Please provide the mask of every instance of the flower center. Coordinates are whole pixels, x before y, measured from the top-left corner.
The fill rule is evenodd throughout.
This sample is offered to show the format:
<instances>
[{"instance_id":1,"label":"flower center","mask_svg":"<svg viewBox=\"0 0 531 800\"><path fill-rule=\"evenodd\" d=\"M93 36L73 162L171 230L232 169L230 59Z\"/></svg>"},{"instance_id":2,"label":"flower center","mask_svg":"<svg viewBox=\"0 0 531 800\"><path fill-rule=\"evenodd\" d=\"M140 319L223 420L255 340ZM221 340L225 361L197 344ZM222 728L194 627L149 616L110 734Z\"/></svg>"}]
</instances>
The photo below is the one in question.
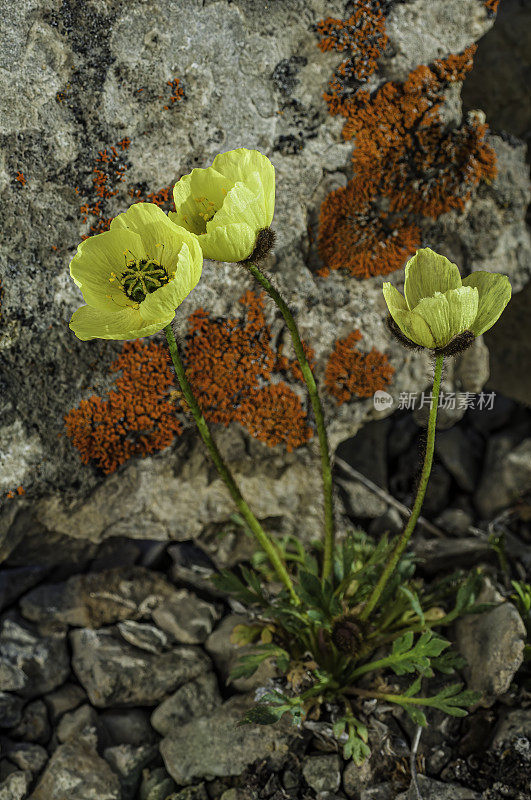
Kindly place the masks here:
<instances>
[{"instance_id":1,"label":"flower center","mask_svg":"<svg viewBox=\"0 0 531 800\"><path fill-rule=\"evenodd\" d=\"M155 291L169 282L169 276L165 268L155 259L132 259L125 262L125 266L119 277L112 273L111 280L117 279L126 296L135 303L139 303L143 301L147 295Z\"/></svg>"}]
</instances>

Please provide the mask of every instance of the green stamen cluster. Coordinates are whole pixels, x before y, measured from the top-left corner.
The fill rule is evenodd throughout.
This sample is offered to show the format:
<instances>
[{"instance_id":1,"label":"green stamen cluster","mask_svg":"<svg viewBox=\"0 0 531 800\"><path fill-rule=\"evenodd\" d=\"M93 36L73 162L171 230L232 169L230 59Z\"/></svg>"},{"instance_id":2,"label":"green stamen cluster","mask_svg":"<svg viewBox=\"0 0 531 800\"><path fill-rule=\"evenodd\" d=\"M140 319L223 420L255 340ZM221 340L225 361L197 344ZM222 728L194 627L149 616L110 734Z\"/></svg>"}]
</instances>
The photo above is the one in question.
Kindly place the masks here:
<instances>
[{"instance_id":1,"label":"green stamen cluster","mask_svg":"<svg viewBox=\"0 0 531 800\"><path fill-rule=\"evenodd\" d=\"M169 277L165 269L158 261L142 259L127 262L124 270L120 276L119 281L127 297L137 303L142 302L146 296L168 283Z\"/></svg>"}]
</instances>

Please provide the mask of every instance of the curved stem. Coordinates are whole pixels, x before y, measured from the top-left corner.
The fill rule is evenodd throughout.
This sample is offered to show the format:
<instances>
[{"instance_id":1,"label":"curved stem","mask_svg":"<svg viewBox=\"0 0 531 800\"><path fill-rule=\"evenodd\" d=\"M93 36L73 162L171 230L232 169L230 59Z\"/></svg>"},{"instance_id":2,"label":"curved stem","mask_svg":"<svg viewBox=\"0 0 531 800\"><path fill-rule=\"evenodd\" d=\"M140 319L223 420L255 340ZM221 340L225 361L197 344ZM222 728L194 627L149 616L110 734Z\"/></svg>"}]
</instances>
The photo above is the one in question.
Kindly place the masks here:
<instances>
[{"instance_id":1,"label":"curved stem","mask_svg":"<svg viewBox=\"0 0 531 800\"><path fill-rule=\"evenodd\" d=\"M292 582L276 547L264 530L242 496L231 472L224 460L211 433L207 423L194 395L186 374L177 343L171 324L168 324L164 329L176 376L185 399L191 411L203 440L221 477L227 486L232 497L242 516L267 555L279 578L288 590L294 603L299 604L299 599L295 592Z\"/></svg>"},{"instance_id":2,"label":"curved stem","mask_svg":"<svg viewBox=\"0 0 531 800\"><path fill-rule=\"evenodd\" d=\"M436 357L431 404L427 432L426 450L423 467L411 516L392 553L384 569L363 610L360 615L361 619L367 619L375 607L388 581L409 541L419 517L426 491L431 470L433 459L437 414L444 355L437 355Z\"/></svg>"},{"instance_id":3,"label":"curved stem","mask_svg":"<svg viewBox=\"0 0 531 800\"><path fill-rule=\"evenodd\" d=\"M293 345L310 398L315 418L320 448L321 466L323 480L324 500L325 534L322 576L323 581L331 576L333 564L335 529L333 502L333 488L328 439L324 419L323 410L314 376L307 359L297 326L291 311L279 292L264 273L254 264L245 261L244 265L276 304L281 312L291 336Z\"/></svg>"}]
</instances>

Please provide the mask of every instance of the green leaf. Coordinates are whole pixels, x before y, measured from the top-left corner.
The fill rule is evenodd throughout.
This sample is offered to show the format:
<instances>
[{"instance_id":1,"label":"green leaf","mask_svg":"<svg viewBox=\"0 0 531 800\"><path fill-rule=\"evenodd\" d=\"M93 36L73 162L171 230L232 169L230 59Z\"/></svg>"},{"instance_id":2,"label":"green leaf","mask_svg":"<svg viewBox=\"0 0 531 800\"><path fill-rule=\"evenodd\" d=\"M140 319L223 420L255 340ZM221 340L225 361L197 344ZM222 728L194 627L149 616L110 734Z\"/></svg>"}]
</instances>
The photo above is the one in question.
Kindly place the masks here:
<instances>
[{"instance_id":1,"label":"green leaf","mask_svg":"<svg viewBox=\"0 0 531 800\"><path fill-rule=\"evenodd\" d=\"M271 643L257 646L253 648L253 652L242 655L230 673L230 679L235 680L241 678L247 678L253 675L264 660L270 657L276 657L278 666L281 671L285 671L289 665L290 658L288 653L283 649Z\"/></svg>"},{"instance_id":2,"label":"green leaf","mask_svg":"<svg viewBox=\"0 0 531 800\"><path fill-rule=\"evenodd\" d=\"M452 674L456 669L460 669L466 665L466 659L456 652L451 650L445 653L444 653L437 657L431 659L431 666L435 669L444 674Z\"/></svg>"},{"instance_id":3,"label":"green leaf","mask_svg":"<svg viewBox=\"0 0 531 800\"><path fill-rule=\"evenodd\" d=\"M421 624L424 625L425 621L425 618L417 593L412 591L405 586L401 586L400 590L408 599L412 608L415 613L419 618Z\"/></svg>"},{"instance_id":4,"label":"green leaf","mask_svg":"<svg viewBox=\"0 0 531 800\"><path fill-rule=\"evenodd\" d=\"M246 586L244 582L238 578L236 574L226 569L222 570L211 578L217 588L232 595L241 602L247 605L256 604L267 605L266 599L262 591L258 577L257 575L242 567L242 576L247 580L246 576L251 577L250 586Z\"/></svg>"},{"instance_id":5,"label":"green leaf","mask_svg":"<svg viewBox=\"0 0 531 800\"><path fill-rule=\"evenodd\" d=\"M238 723L238 725L251 724L267 725L276 723L290 707L284 706L271 706L265 703L259 703L248 711Z\"/></svg>"},{"instance_id":6,"label":"green leaf","mask_svg":"<svg viewBox=\"0 0 531 800\"><path fill-rule=\"evenodd\" d=\"M423 711L417 706L413 705L405 704L404 707L407 713L414 723L423 727L427 726L427 720L425 715Z\"/></svg>"}]
</instances>

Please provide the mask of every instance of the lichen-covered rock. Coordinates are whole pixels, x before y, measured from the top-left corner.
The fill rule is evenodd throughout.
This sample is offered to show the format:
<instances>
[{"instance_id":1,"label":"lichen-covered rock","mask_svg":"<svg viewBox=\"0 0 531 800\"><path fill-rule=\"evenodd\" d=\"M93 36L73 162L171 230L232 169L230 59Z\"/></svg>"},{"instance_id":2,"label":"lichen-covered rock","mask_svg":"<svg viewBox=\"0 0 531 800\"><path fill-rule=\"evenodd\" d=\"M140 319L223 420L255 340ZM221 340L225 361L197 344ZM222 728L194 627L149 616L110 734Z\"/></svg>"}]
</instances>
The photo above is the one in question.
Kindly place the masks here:
<instances>
[{"instance_id":1,"label":"lichen-covered rock","mask_svg":"<svg viewBox=\"0 0 531 800\"><path fill-rule=\"evenodd\" d=\"M98 756L95 750L82 743L71 742L59 746L51 758L45 771L37 785L30 796L29 800L64 800L65 796L72 800L121 800L121 794L119 778L115 775L106 761Z\"/></svg>"},{"instance_id":2,"label":"lichen-covered rock","mask_svg":"<svg viewBox=\"0 0 531 800\"><path fill-rule=\"evenodd\" d=\"M0 800L24 800L27 796L27 792L31 784L32 779L31 772L18 770L8 775L6 779L0 783Z\"/></svg>"},{"instance_id":3,"label":"lichen-covered rock","mask_svg":"<svg viewBox=\"0 0 531 800\"><path fill-rule=\"evenodd\" d=\"M458 621L456 627L456 648L466 658L468 667L468 684L469 688L482 694L481 702L491 704L494 699L507 691L516 672L522 664L526 631L522 620L515 606L509 602L504 602L501 596L490 583L486 583L478 598L478 602L491 602L499 604L491 610L484 613L463 618Z\"/></svg>"},{"instance_id":4,"label":"lichen-covered rock","mask_svg":"<svg viewBox=\"0 0 531 800\"><path fill-rule=\"evenodd\" d=\"M219 617L219 613L215 606L200 599L183 588L170 599L158 606L153 612L153 619L158 626L173 636L176 641L185 644L199 644L205 641L211 632L215 623Z\"/></svg>"},{"instance_id":5,"label":"lichen-covered rock","mask_svg":"<svg viewBox=\"0 0 531 800\"><path fill-rule=\"evenodd\" d=\"M292 737L296 735L296 729L285 719L275 726L242 725L237 724L252 702L249 696L232 698L208 716L194 718L189 723L174 731L161 742L160 750L168 771L177 783L186 786L203 779L239 775L250 763L271 756L285 757Z\"/></svg>"},{"instance_id":6,"label":"lichen-covered rock","mask_svg":"<svg viewBox=\"0 0 531 800\"><path fill-rule=\"evenodd\" d=\"M337 339L359 329L363 354L375 347L388 356L395 371L389 390L393 397L428 384L425 359L407 355L386 335L380 276L358 281L338 274L316 278L319 261L313 239L320 205L331 189L345 184L353 143L341 140L342 119L329 115L322 94L344 54L318 50L315 27L320 18L344 14L344 2L289 0L264 6L254 1L177 3L161 0L149 15L142 1L51 5L22 0L8 22L8 46L3 50L1 131L6 160L0 181L4 211L5 246L1 264L3 329L0 342L3 436L8 445L0 470L0 497L23 485L27 496L6 501L2 516L14 516L9 504L17 502L18 522L10 518L0 545L8 553L31 530L97 542L111 536L186 540L231 517L232 503L222 483L208 471L201 442L182 439L160 455L125 464L117 475L105 478L94 465L83 465L64 429L64 416L93 394L102 395L109 386L109 368L122 346L113 342L79 343L66 326L81 297L68 275L68 263L81 236L105 229L106 221L136 199L154 199L167 205L171 183L195 166L207 166L217 152L240 146L256 147L271 157L277 172L276 250L267 263L297 315L303 336L315 349L316 374L323 384L328 359ZM464 209L422 222L422 240L455 260L465 272L484 267L508 273L518 290L529 276L529 239L523 223L527 190L522 147L493 136L499 174L490 186L481 186ZM269 449L234 424L217 435L237 479L261 518L285 517L287 529L303 528L309 540L320 533L322 516L316 440L288 454L281 445ZM406 78L409 70L461 50L479 39L494 22L478 0L416 0L406 3L386 3L388 45L369 86ZM201 305L211 316L239 314L238 300L251 284L241 269L207 262L199 285L179 311L179 328L184 332L187 317ZM372 400L353 398L341 405L324 395L332 446L354 434L374 412ZM444 109L449 121L459 121L459 83L451 89ZM286 354L290 347L268 303L265 314ZM303 387L293 384L306 405Z\"/></svg>"},{"instance_id":7,"label":"lichen-covered rock","mask_svg":"<svg viewBox=\"0 0 531 800\"><path fill-rule=\"evenodd\" d=\"M305 779L311 788L316 792L334 792L339 788L341 777L339 756L335 755L328 755L314 756L307 759L304 764L302 772Z\"/></svg>"},{"instance_id":8,"label":"lichen-covered rock","mask_svg":"<svg viewBox=\"0 0 531 800\"><path fill-rule=\"evenodd\" d=\"M210 660L198 647L177 646L166 652L154 654L137 648L124 641L115 629L105 628L97 631L86 629L74 630L71 635L73 653L72 666L80 682L86 691L92 704L98 707L109 707L117 705L154 705L166 695L185 683L208 671L210 667Z\"/></svg>"},{"instance_id":9,"label":"lichen-covered rock","mask_svg":"<svg viewBox=\"0 0 531 800\"><path fill-rule=\"evenodd\" d=\"M24 697L33 698L52 690L64 682L70 671L66 642L66 632L58 630L42 635L28 624L23 624L14 619L5 618L0 626L0 690L14 691Z\"/></svg>"},{"instance_id":10,"label":"lichen-covered rock","mask_svg":"<svg viewBox=\"0 0 531 800\"><path fill-rule=\"evenodd\" d=\"M174 730L189 722L192 717L209 715L221 702L221 697L218 687L217 676L211 672L181 686L176 692L166 699L156 708L151 717L151 723L154 729L164 736L169 735Z\"/></svg>"},{"instance_id":11,"label":"lichen-covered rock","mask_svg":"<svg viewBox=\"0 0 531 800\"><path fill-rule=\"evenodd\" d=\"M57 584L43 584L31 591L22 598L20 606L25 617L33 621L42 621L53 620L75 626L96 628L126 619L137 619L149 616L152 609L156 608L163 600L176 596L177 592L163 576L141 567L134 566L126 569L116 569L72 576L65 582Z\"/></svg>"}]
</instances>

